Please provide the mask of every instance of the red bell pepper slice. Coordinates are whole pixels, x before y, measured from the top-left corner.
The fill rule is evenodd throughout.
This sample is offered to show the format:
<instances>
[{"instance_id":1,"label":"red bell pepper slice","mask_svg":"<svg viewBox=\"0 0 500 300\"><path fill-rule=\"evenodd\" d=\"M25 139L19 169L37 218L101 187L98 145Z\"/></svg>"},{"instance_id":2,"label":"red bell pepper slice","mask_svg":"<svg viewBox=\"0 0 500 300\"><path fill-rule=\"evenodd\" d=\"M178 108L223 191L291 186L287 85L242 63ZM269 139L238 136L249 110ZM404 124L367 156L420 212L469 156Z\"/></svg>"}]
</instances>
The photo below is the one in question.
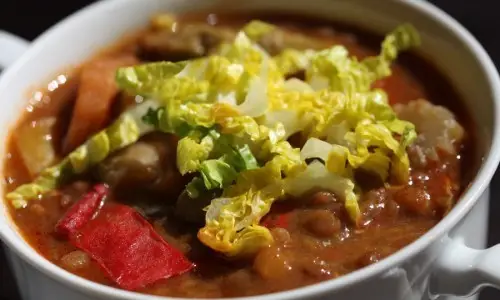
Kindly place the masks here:
<instances>
[{"instance_id":1,"label":"red bell pepper slice","mask_svg":"<svg viewBox=\"0 0 500 300\"><path fill-rule=\"evenodd\" d=\"M293 207L287 204L279 203L274 203L269 214L266 215L261 221L261 225L268 228L273 228L277 227L287 229L289 226L291 214Z\"/></svg>"},{"instance_id":2,"label":"red bell pepper slice","mask_svg":"<svg viewBox=\"0 0 500 300\"><path fill-rule=\"evenodd\" d=\"M288 213L284 213L282 214L278 214L270 215L266 216L262 222L262 226L264 226L268 228L273 228L277 227L286 229L287 227L288 229L289 221L289 215Z\"/></svg>"},{"instance_id":3,"label":"red bell pepper slice","mask_svg":"<svg viewBox=\"0 0 500 300\"><path fill-rule=\"evenodd\" d=\"M129 290L135 290L161 279L165 279L188 271L195 266L178 250L167 244L153 228L138 212L127 206L115 204L107 204L100 211L97 217L91 220L70 238L74 245L88 253L105 271L110 278L121 288Z\"/></svg>"},{"instance_id":4,"label":"red bell pepper slice","mask_svg":"<svg viewBox=\"0 0 500 300\"><path fill-rule=\"evenodd\" d=\"M89 221L95 214L101 205L108 192L108 187L103 184L96 184L91 191L86 194L67 211L63 217L56 225L55 229L56 233L64 237L68 238Z\"/></svg>"}]
</instances>

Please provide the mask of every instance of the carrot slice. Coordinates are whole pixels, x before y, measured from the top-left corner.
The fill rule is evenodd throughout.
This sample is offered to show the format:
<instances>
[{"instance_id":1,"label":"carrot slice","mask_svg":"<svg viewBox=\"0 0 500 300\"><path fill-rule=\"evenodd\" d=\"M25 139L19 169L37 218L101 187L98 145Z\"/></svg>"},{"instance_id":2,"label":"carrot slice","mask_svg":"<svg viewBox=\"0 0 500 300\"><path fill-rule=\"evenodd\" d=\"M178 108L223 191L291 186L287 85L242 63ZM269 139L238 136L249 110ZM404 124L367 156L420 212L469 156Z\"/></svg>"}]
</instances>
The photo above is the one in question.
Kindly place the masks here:
<instances>
[{"instance_id":1,"label":"carrot slice","mask_svg":"<svg viewBox=\"0 0 500 300\"><path fill-rule=\"evenodd\" d=\"M104 127L108 121L114 99L118 93L118 88L115 82L115 73L118 68L133 65L138 63L137 58L131 55L123 55L118 57L105 57L94 60L83 66L80 76L80 82L77 97L72 116L68 132L63 143L63 151L67 153L79 146L91 135L95 133Z\"/></svg>"}]
</instances>

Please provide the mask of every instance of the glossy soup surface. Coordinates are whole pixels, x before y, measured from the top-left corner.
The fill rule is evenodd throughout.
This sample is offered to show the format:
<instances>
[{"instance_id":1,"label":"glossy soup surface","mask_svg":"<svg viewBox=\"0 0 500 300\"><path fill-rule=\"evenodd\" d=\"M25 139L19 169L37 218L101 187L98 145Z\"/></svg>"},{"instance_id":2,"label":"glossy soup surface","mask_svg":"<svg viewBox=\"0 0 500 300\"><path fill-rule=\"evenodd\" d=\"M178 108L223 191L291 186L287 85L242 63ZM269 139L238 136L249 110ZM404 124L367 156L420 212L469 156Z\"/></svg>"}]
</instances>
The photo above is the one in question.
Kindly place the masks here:
<instances>
[{"instance_id":1,"label":"glossy soup surface","mask_svg":"<svg viewBox=\"0 0 500 300\"><path fill-rule=\"evenodd\" d=\"M422 167L412 164L411 178L406 186L397 188L379 186L368 177L364 180L361 207L363 217L361 226L353 227L348 221L342 205L334 194L322 190L314 191L298 199L274 206L266 220L275 221L285 213L289 220L286 229L277 226L271 229L276 243L259 251L255 257L234 261L223 258L201 244L196 237L198 226L179 218L175 202L186 180L175 174L169 174L175 166L175 138L161 134L151 134L142 139L146 143L153 144L163 149L162 166L165 179L158 188L145 190L138 186L124 186L116 189L106 201L124 203L138 209L164 239L187 255L197 265L193 270L182 275L159 281L138 291L158 295L188 297L229 297L262 294L291 289L335 278L381 260L417 239L437 223L453 205L468 179L466 174L461 174L461 165L470 158L471 135L458 146L459 155L441 155L439 160ZM8 158L5 162L5 182L8 191L33 179L19 148L19 137L23 128L44 118L55 117L56 123L50 136L57 150L56 156L61 157L76 141L64 142L75 99L79 89L103 86L86 82L91 77L102 83L113 79L112 63L106 64L106 60L128 60L132 63L155 60L177 60L203 54L190 52L163 42L166 38L150 28L120 43L93 60L103 60L102 69L84 74L87 62L81 68L55 78L47 90L35 93L27 110L11 133ZM113 282L107 278L97 264L67 241L54 234L54 226L72 204L88 191L95 178L92 172L20 210L11 209L11 215L26 239L40 254L55 264L89 280L113 286ZM403 54L393 66L393 75L375 84L387 92L391 104L404 104L421 98L446 107L453 112L467 133L472 132L466 116L462 112L459 98L443 76L425 60L413 54ZM348 27L293 17L273 17L268 19L277 24L325 41L331 45L337 44L346 45L351 54L360 58L377 54L381 39ZM188 17L184 22L208 22L215 26L237 28L255 16L209 16ZM116 114L133 101L133 97L119 94L115 97L112 114ZM207 48L212 42L209 36L205 42Z\"/></svg>"}]
</instances>

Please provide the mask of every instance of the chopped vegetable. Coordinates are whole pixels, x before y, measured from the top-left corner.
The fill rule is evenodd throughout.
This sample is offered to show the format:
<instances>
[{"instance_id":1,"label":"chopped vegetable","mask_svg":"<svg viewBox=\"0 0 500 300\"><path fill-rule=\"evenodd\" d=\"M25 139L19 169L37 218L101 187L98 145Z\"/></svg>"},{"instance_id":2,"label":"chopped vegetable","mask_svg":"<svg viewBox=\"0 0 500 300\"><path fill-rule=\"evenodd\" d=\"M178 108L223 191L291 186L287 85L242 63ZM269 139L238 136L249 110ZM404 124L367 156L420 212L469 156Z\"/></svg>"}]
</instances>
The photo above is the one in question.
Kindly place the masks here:
<instances>
[{"instance_id":1,"label":"chopped vegetable","mask_svg":"<svg viewBox=\"0 0 500 300\"><path fill-rule=\"evenodd\" d=\"M407 105L396 105L395 109L401 119L412 122L415 126L419 133L415 143L415 147L419 154L417 165L425 166L428 160L433 161L437 160L439 151L443 151L450 155L456 155L458 151L456 147L465 137L465 130L455 119L454 114L443 106L434 105L424 100L420 99L409 102Z\"/></svg>"},{"instance_id":2,"label":"chopped vegetable","mask_svg":"<svg viewBox=\"0 0 500 300\"><path fill-rule=\"evenodd\" d=\"M177 26L177 21L176 16L168 13L161 13L151 18L151 24L153 28L157 29L173 31L173 26Z\"/></svg>"},{"instance_id":3,"label":"chopped vegetable","mask_svg":"<svg viewBox=\"0 0 500 300\"><path fill-rule=\"evenodd\" d=\"M54 163L57 158L53 144L52 135L54 126L56 123L56 118L43 118L36 121L20 126L14 133L14 138L18 150L28 171L31 176L36 176L44 169Z\"/></svg>"},{"instance_id":4,"label":"chopped vegetable","mask_svg":"<svg viewBox=\"0 0 500 300\"><path fill-rule=\"evenodd\" d=\"M392 74L390 66L393 61L397 58L399 52L409 49L420 44L420 37L416 29L410 24L403 24L398 27L388 35L387 35L382 44L382 51L380 55L375 57L370 57L364 60L363 64L367 66L375 75L376 79L384 78Z\"/></svg>"},{"instance_id":5,"label":"chopped vegetable","mask_svg":"<svg viewBox=\"0 0 500 300\"><path fill-rule=\"evenodd\" d=\"M83 143L90 136L103 128L106 124L110 116L110 112L113 101L118 92L118 88L114 79L116 70L121 67L132 65L138 63L137 59L130 55L113 58L101 58L84 65L81 71L77 98L76 101L68 132L65 138L63 147L65 152L68 153Z\"/></svg>"},{"instance_id":6,"label":"chopped vegetable","mask_svg":"<svg viewBox=\"0 0 500 300\"><path fill-rule=\"evenodd\" d=\"M138 94L145 97L149 97L161 95L163 93L162 89L167 86L164 81L168 79L182 71L188 62L170 63L172 62L160 62L162 63L146 64L131 67L118 69L116 73L115 79L120 88L129 92L132 94Z\"/></svg>"},{"instance_id":7,"label":"chopped vegetable","mask_svg":"<svg viewBox=\"0 0 500 300\"><path fill-rule=\"evenodd\" d=\"M57 165L43 170L37 178L32 182L19 186L13 191L8 193L5 197L9 200L13 207L17 209L24 208L28 205L28 201L38 199L42 195L53 190L59 186L64 173L65 175L69 169L67 161L63 161Z\"/></svg>"},{"instance_id":8,"label":"chopped vegetable","mask_svg":"<svg viewBox=\"0 0 500 300\"><path fill-rule=\"evenodd\" d=\"M382 53L378 56L368 58L360 62L355 57L349 58L349 54L346 48L342 46L335 46L329 49L323 50L312 56L308 68L306 68L306 77L308 82L317 90L328 88L334 91L340 91L348 93L361 93L370 91L372 84L377 80L391 75L390 65L396 58L399 52L419 44L420 40L418 34L414 28L410 25L405 24L399 27L391 33L387 35L382 44Z\"/></svg>"},{"instance_id":9,"label":"chopped vegetable","mask_svg":"<svg viewBox=\"0 0 500 300\"><path fill-rule=\"evenodd\" d=\"M250 22L246 25L244 27L242 30L251 40L255 41L259 40L263 36L272 32L273 31L277 30L281 30L276 26L259 20L255 20Z\"/></svg>"},{"instance_id":10,"label":"chopped vegetable","mask_svg":"<svg viewBox=\"0 0 500 300\"><path fill-rule=\"evenodd\" d=\"M313 49L317 50L325 48L328 45L323 40L283 29L277 26L256 20L247 24L242 30L251 40L257 43L265 49L269 53L272 55L278 54L287 49L295 49L300 50Z\"/></svg>"},{"instance_id":11,"label":"chopped vegetable","mask_svg":"<svg viewBox=\"0 0 500 300\"><path fill-rule=\"evenodd\" d=\"M275 61L278 68L283 74L288 75L292 75L298 73L298 72L306 69L309 65L311 57L316 53L310 50L302 51L294 49L286 49L272 59Z\"/></svg>"},{"instance_id":12,"label":"chopped vegetable","mask_svg":"<svg viewBox=\"0 0 500 300\"><path fill-rule=\"evenodd\" d=\"M194 173L194 179L186 186L186 193L193 199L208 191L223 189L222 195L206 207L205 226L198 231L198 238L206 245L228 256L242 256L255 254L258 249L272 242L272 235L266 227L260 225L263 217L268 214L273 203L287 195L298 196L317 187L333 192L341 198L353 223L359 224L360 216L358 189L354 174L358 168L378 175L384 182L390 177L400 182L407 182L409 174L409 163L406 148L417 137L413 124L398 119L388 102L385 91L372 88L373 82L390 74L389 66L400 51L417 44L419 40L414 28L405 24L388 35L382 44L382 54L360 61L350 56L345 47L337 46L318 51L307 48L303 51L287 49L275 58L255 42L268 34L278 34L273 25L253 21L238 33L232 43L224 43L210 56L189 61L153 63L119 69L116 78L118 86L129 93L143 96L148 100L121 116L122 121L94 137L69 156L68 161L74 173L81 173L116 149L134 142L143 134L153 130L175 134L180 139L177 150L177 166L181 174ZM297 132L308 141L302 150L291 146L286 139ZM305 70L305 80L287 79L287 75ZM118 139L120 147L111 142L111 137L118 133L126 136ZM321 160L307 165L305 161L312 158ZM297 37L295 41L303 44L307 38Z\"/></svg>"},{"instance_id":13,"label":"chopped vegetable","mask_svg":"<svg viewBox=\"0 0 500 300\"><path fill-rule=\"evenodd\" d=\"M122 205L107 205L102 208L97 217L91 220L70 238L73 244L87 253L99 264L106 273L119 287L129 290L134 290L163 279L182 274L192 269L194 265L178 250L168 245L146 220L140 214L130 207Z\"/></svg>"},{"instance_id":14,"label":"chopped vegetable","mask_svg":"<svg viewBox=\"0 0 500 300\"><path fill-rule=\"evenodd\" d=\"M201 140L200 137L203 133L199 131L192 131L190 135L180 140L177 149L177 162L179 171L183 174L199 172L204 184L191 184L189 191L192 196L203 192L196 189L210 190L220 188L225 188L235 180L238 172L258 168L258 163L252 152L249 148L247 144L241 145L236 144L231 136L226 135L222 135L215 130L210 130Z\"/></svg>"},{"instance_id":15,"label":"chopped vegetable","mask_svg":"<svg viewBox=\"0 0 500 300\"><path fill-rule=\"evenodd\" d=\"M26 206L28 201L36 199L59 186L61 182L67 181L74 175L80 174L86 171L92 166L102 161L111 153L116 151L137 141L141 133L150 131L150 127L139 124L141 116L136 113L144 113L151 103L146 102L137 106L132 113L127 112L123 114L109 127L90 138L86 143L80 146L58 164L42 171L36 179L31 183L24 184L18 187L13 191L5 195L15 208L21 208Z\"/></svg>"},{"instance_id":16,"label":"chopped vegetable","mask_svg":"<svg viewBox=\"0 0 500 300\"><path fill-rule=\"evenodd\" d=\"M263 147L261 155L266 152L271 159L261 168L239 173L235 184L227 188L221 198L214 199L208 207L206 217L206 225L198 232L198 238L204 243L212 248L229 256L242 256L254 254L256 250L272 242L272 237L268 229L260 225L261 220L270 210L272 203L285 194L283 176L292 176L299 173L303 169L304 165L300 158L299 149L294 149L286 141L271 145L267 142Z\"/></svg>"},{"instance_id":17,"label":"chopped vegetable","mask_svg":"<svg viewBox=\"0 0 500 300\"><path fill-rule=\"evenodd\" d=\"M349 179L335 174L328 171L326 167L321 163L317 161L314 161L310 164L309 164L306 170L295 177L290 178L286 180L286 190L288 194L295 196L300 196L314 188L319 188L330 191L345 199L345 207L352 220L358 222L361 215L358 203L358 196L355 192L355 183Z\"/></svg>"},{"instance_id":18,"label":"chopped vegetable","mask_svg":"<svg viewBox=\"0 0 500 300\"><path fill-rule=\"evenodd\" d=\"M71 207L59 221L56 225L55 230L60 235L67 238L74 234L83 226L89 222L99 209L108 193L108 187L102 183L94 186L92 190L86 194Z\"/></svg>"},{"instance_id":19,"label":"chopped vegetable","mask_svg":"<svg viewBox=\"0 0 500 300\"><path fill-rule=\"evenodd\" d=\"M210 156L215 146L214 138L218 138L211 135L207 135L207 136L200 140L194 136L190 136L182 138L179 142L177 146L177 166L181 174L185 174L189 173L194 172L200 169L203 161L207 160Z\"/></svg>"},{"instance_id":20,"label":"chopped vegetable","mask_svg":"<svg viewBox=\"0 0 500 300\"><path fill-rule=\"evenodd\" d=\"M272 242L272 237L269 231L265 228L259 225L261 218L268 213L274 198L272 194L249 190L246 194L230 198L228 197L219 198L212 201L207 211L205 227L200 230L197 237L205 244L218 251L230 256L241 256L247 254L252 254L260 248Z\"/></svg>"},{"instance_id":21,"label":"chopped vegetable","mask_svg":"<svg viewBox=\"0 0 500 300\"><path fill-rule=\"evenodd\" d=\"M282 228L288 228L290 219L290 214L288 213L283 213L281 214L275 215L269 216L269 215L264 218L262 222L262 225L268 228L273 228L277 227Z\"/></svg>"},{"instance_id":22,"label":"chopped vegetable","mask_svg":"<svg viewBox=\"0 0 500 300\"><path fill-rule=\"evenodd\" d=\"M235 169L230 165L224 161L219 159L220 160L207 160L202 163L200 167L200 172L202 176L205 186L209 190L225 187L231 183L235 180L237 174Z\"/></svg>"}]
</instances>

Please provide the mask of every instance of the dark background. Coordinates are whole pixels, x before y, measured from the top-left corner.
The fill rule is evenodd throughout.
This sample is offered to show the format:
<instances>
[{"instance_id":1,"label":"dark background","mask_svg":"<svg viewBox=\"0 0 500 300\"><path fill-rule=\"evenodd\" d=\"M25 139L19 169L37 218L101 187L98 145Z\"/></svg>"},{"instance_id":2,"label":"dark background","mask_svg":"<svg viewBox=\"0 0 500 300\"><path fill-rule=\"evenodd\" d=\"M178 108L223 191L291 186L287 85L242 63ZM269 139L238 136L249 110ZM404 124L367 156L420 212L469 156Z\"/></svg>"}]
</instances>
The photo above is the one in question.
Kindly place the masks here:
<instances>
[{"instance_id":1,"label":"dark background","mask_svg":"<svg viewBox=\"0 0 500 300\"><path fill-rule=\"evenodd\" d=\"M31 40L64 17L82 7L92 2L91 0L1 0L0 15L0 29L8 31ZM496 33L500 26L500 17L499 10L495 9L495 3L500 3L496 0L429 0L447 12L459 21L481 42L495 62L498 69L500 62L500 39ZM500 221L494 217L500 210L500 202L495 201L496 195L500 195L500 185L496 184L500 179L500 174L493 179L492 190L492 197L489 222L490 224L489 245L500 243ZM14 283L0 247L0 300L19 300ZM489 288L481 293L480 300L500 300L500 292ZM376 1L390 1L388 0L372 0Z\"/></svg>"}]
</instances>

